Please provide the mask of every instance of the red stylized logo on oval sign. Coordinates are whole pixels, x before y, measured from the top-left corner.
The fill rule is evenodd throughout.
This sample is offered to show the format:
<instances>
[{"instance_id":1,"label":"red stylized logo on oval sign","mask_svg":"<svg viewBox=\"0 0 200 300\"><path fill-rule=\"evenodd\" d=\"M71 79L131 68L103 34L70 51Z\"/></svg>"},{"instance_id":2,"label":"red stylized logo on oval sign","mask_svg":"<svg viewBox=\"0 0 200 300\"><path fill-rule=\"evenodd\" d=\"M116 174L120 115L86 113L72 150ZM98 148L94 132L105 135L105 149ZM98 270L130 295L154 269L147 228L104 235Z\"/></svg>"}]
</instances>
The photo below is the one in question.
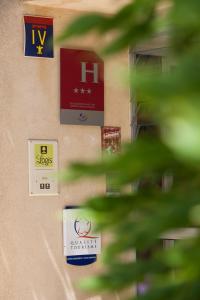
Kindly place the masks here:
<instances>
[{"instance_id":1,"label":"red stylized logo on oval sign","mask_svg":"<svg viewBox=\"0 0 200 300\"><path fill-rule=\"evenodd\" d=\"M74 228L77 235L81 238L96 238L98 237L92 236L90 235L92 228L92 222L89 220L85 218L77 218L74 223Z\"/></svg>"}]
</instances>

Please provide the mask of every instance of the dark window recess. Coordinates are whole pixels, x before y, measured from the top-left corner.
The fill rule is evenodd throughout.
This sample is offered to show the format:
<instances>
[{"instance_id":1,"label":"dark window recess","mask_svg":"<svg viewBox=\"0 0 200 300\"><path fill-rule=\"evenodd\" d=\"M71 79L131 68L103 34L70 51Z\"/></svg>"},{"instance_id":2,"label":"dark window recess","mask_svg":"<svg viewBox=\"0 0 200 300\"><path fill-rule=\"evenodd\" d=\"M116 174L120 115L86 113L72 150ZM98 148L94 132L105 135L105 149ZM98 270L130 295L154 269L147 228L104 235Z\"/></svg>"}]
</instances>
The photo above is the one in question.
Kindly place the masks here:
<instances>
[{"instance_id":1,"label":"dark window recess","mask_svg":"<svg viewBox=\"0 0 200 300\"><path fill-rule=\"evenodd\" d=\"M173 248L176 242L176 240L170 239L159 239L155 244L155 245L148 249L144 251L136 251L136 260L143 262L146 261L151 260L152 258L156 253L157 252L163 249L168 249ZM151 272L149 272L149 274L144 277L143 281L137 283L137 296L145 294L151 287L152 279Z\"/></svg>"}]
</instances>

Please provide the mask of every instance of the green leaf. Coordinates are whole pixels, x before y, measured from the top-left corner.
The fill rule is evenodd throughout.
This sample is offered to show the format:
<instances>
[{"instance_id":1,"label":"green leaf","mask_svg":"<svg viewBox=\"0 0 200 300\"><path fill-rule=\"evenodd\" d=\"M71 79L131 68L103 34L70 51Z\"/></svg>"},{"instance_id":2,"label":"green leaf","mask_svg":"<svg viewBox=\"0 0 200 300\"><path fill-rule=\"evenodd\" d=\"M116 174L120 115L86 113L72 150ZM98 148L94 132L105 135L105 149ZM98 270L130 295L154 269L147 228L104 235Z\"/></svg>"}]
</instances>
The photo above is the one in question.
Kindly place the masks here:
<instances>
[{"instance_id":1,"label":"green leaf","mask_svg":"<svg viewBox=\"0 0 200 300\"><path fill-rule=\"evenodd\" d=\"M106 21L106 17L103 16L99 14L86 14L88 15L84 15L78 18L65 28L62 33L58 38L57 41L60 42L71 37L76 36L82 35L99 27L100 25Z\"/></svg>"}]
</instances>

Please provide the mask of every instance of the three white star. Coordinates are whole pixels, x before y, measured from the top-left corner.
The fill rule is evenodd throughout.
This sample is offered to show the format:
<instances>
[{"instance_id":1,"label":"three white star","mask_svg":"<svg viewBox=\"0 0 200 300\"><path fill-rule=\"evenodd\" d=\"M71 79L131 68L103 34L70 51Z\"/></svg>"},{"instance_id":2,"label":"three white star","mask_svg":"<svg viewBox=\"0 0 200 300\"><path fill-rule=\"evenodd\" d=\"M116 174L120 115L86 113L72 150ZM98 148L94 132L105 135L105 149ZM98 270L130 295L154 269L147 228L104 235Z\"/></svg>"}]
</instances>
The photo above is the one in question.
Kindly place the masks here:
<instances>
[{"instance_id":1,"label":"three white star","mask_svg":"<svg viewBox=\"0 0 200 300\"><path fill-rule=\"evenodd\" d=\"M78 93L78 88L74 88L74 93Z\"/></svg>"}]
</instances>

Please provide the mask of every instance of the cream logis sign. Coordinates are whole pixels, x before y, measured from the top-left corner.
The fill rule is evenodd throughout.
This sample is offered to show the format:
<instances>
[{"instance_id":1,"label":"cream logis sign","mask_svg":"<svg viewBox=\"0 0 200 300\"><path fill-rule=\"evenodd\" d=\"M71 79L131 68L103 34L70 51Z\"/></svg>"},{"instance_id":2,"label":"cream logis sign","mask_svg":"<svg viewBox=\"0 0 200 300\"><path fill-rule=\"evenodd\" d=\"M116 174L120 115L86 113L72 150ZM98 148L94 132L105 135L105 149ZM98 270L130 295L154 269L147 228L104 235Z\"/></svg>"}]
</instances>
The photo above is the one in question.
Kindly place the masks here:
<instances>
[{"instance_id":1,"label":"cream logis sign","mask_svg":"<svg viewBox=\"0 0 200 300\"><path fill-rule=\"evenodd\" d=\"M101 237L99 233L94 232L94 226L95 228L94 222L84 209L80 208L75 208L69 209L63 209L63 232L64 252L64 256L76 256L83 255L100 254L101 250Z\"/></svg>"},{"instance_id":2,"label":"cream logis sign","mask_svg":"<svg viewBox=\"0 0 200 300\"><path fill-rule=\"evenodd\" d=\"M53 140L29 140L29 187L30 195L58 195L58 181L56 176L58 171L58 158L57 141Z\"/></svg>"}]
</instances>

